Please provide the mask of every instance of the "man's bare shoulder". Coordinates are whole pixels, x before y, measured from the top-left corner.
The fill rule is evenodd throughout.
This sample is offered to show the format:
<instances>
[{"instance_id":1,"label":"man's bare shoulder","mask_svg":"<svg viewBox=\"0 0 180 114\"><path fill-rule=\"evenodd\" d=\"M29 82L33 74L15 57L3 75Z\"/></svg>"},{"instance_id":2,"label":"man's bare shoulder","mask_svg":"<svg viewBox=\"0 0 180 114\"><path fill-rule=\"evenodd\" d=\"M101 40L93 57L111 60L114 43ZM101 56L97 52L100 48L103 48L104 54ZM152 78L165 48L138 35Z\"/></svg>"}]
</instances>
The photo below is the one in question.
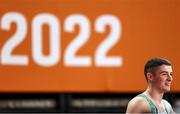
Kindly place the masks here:
<instances>
[{"instance_id":1,"label":"man's bare shoulder","mask_svg":"<svg viewBox=\"0 0 180 114\"><path fill-rule=\"evenodd\" d=\"M137 96L135 97L131 100L129 102L127 108L126 113L150 113L151 111L151 109L147 101L145 101L147 100L142 97Z\"/></svg>"}]
</instances>

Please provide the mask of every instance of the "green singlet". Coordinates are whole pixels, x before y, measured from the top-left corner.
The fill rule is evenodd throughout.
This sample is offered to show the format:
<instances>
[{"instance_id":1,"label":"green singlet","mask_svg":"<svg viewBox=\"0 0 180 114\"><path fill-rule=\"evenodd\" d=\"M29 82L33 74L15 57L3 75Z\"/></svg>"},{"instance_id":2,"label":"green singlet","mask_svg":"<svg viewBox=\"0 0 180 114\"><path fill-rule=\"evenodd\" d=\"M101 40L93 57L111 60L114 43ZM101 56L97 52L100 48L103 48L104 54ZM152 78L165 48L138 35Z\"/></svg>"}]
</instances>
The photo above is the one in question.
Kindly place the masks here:
<instances>
[{"instance_id":1,"label":"green singlet","mask_svg":"<svg viewBox=\"0 0 180 114\"><path fill-rule=\"evenodd\" d=\"M154 104L147 96L142 93L142 94L137 95L146 99L146 100L149 104L151 109L151 113L156 114L158 114L158 110L156 106Z\"/></svg>"}]
</instances>

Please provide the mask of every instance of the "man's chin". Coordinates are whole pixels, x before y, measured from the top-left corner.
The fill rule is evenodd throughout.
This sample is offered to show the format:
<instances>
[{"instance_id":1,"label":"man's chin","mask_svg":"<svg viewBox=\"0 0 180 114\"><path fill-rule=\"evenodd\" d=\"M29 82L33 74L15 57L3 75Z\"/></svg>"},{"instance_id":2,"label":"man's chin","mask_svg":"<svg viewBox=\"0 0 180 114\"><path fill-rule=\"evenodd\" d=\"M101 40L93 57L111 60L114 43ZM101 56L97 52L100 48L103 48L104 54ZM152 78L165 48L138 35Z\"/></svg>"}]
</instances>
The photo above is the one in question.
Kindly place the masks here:
<instances>
[{"instance_id":1,"label":"man's chin","mask_svg":"<svg viewBox=\"0 0 180 114\"><path fill-rule=\"evenodd\" d=\"M164 90L165 93L170 91L170 88L167 88L165 89Z\"/></svg>"}]
</instances>

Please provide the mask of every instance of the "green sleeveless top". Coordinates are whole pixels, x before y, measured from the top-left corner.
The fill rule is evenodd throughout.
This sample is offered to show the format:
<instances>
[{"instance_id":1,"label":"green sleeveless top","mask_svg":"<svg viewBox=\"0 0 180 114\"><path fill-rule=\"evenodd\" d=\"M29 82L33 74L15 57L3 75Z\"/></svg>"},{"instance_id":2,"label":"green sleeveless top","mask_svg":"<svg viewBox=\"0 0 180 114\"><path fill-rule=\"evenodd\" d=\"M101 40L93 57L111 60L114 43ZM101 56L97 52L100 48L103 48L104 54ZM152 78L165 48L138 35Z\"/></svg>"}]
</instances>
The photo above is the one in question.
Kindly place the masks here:
<instances>
[{"instance_id":1,"label":"green sleeveless top","mask_svg":"<svg viewBox=\"0 0 180 114\"><path fill-rule=\"evenodd\" d=\"M147 96L142 93L142 94L137 95L146 99L146 100L149 104L151 109L151 113L156 114L158 114L158 110L156 106L154 104Z\"/></svg>"}]
</instances>

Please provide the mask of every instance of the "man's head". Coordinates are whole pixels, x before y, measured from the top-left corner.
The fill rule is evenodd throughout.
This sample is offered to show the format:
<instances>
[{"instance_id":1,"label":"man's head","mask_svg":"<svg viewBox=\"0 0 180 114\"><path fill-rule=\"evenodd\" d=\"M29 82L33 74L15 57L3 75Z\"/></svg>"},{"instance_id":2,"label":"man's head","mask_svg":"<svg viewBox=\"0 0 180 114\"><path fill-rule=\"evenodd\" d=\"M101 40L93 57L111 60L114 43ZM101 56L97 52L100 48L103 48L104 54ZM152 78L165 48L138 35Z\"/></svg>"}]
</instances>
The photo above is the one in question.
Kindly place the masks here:
<instances>
[{"instance_id":1,"label":"man's head","mask_svg":"<svg viewBox=\"0 0 180 114\"><path fill-rule=\"evenodd\" d=\"M149 84L157 89L158 89L163 92L166 92L170 90L170 87L172 79L172 71L171 62L165 59L159 58L155 58L148 60L144 67L144 74Z\"/></svg>"},{"instance_id":2,"label":"man's head","mask_svg":"<svg viewBox=\"0 0 180 114\"><path fill-rule=\"evenodd\" d=\"M168 60L160 58L153 58L148 61L147 62L144 67L144 74L146 78L147 81L147 73L154 73L154 72L157 68L158 67L162 65L166 65L171 66L171 62Z\"/></svg>"}]
</instances>

